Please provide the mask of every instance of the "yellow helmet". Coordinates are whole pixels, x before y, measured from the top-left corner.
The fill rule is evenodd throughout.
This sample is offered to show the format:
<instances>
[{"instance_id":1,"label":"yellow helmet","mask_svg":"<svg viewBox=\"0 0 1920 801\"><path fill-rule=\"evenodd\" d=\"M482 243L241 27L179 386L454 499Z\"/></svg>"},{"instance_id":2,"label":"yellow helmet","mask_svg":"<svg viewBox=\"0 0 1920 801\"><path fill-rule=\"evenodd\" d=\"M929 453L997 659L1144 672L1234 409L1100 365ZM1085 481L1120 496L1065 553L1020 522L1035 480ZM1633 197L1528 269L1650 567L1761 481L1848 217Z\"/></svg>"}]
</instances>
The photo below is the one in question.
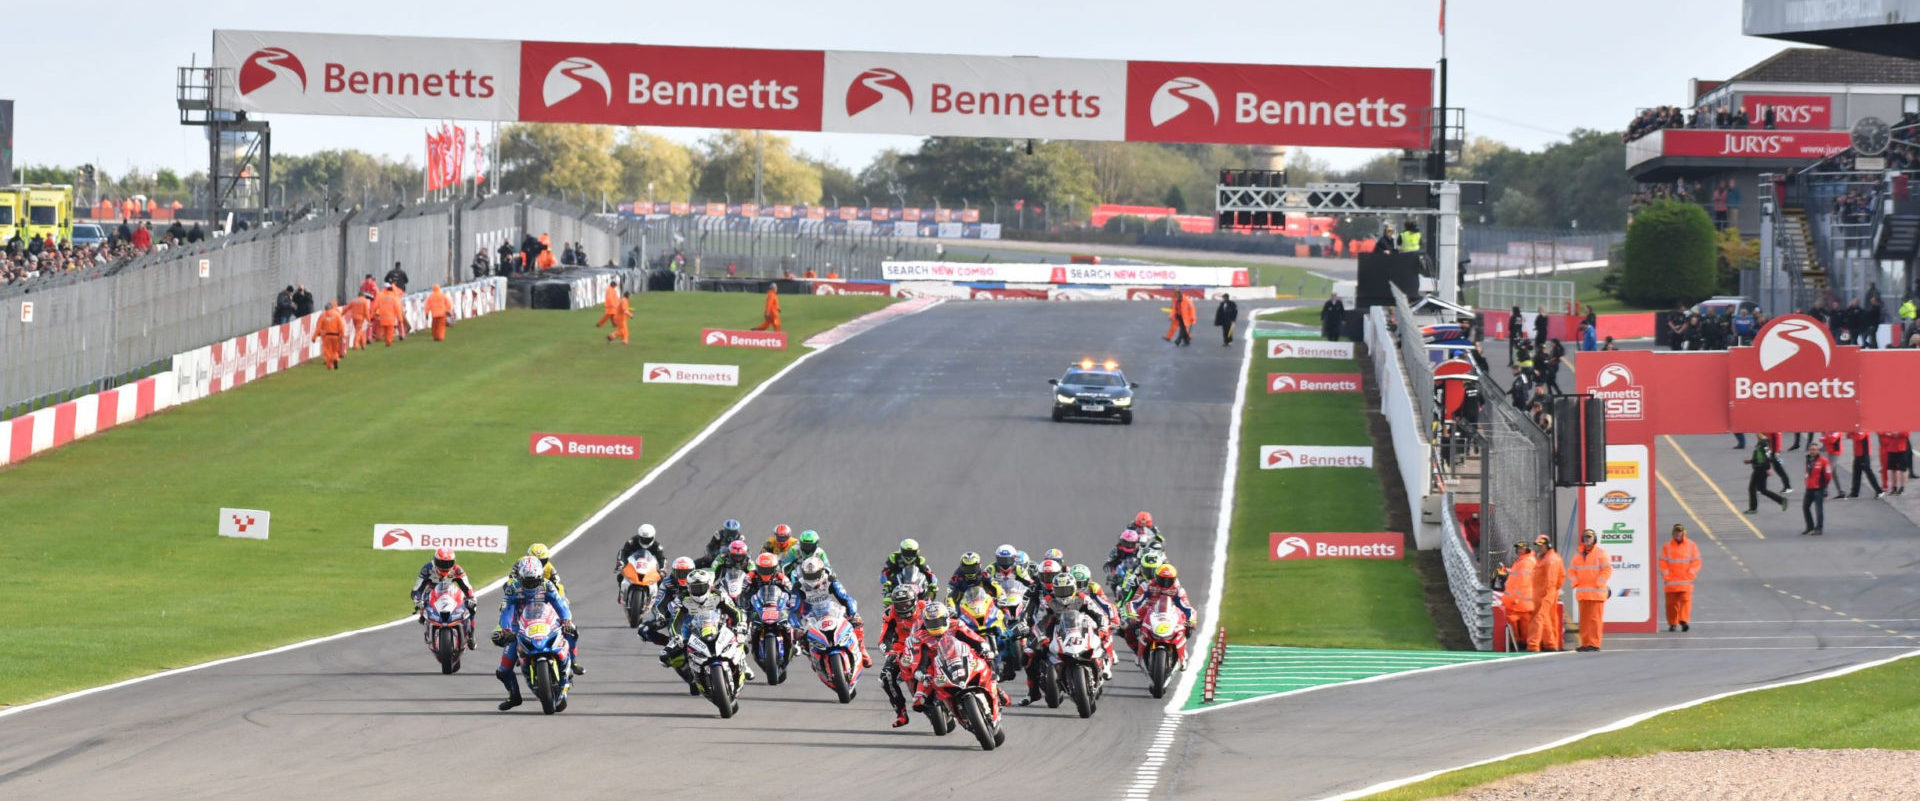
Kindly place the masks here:
<instances>
[{"instance_id":1,"label":"yellow helmet","mask_svg":"<svg viewBox=\"0 0 1920 801\"><path fill-rule=\"evenodd\" d=\"M540 543L535 543L530 546L527 552L527 555L537 559L544 565L550 560L550 553L547 545Z\"/></svg>"}]
</instances>

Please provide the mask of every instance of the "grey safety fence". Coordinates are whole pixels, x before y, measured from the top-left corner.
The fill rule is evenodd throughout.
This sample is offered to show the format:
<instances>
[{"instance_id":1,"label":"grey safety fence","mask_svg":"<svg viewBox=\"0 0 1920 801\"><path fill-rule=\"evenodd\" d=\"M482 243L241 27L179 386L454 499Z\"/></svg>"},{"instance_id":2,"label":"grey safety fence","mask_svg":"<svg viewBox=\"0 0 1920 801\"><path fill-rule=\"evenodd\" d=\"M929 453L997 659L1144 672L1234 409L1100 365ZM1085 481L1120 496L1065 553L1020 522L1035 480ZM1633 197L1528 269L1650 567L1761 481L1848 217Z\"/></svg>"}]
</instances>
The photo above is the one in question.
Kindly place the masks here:
<instances>
[{"instance_id":1,"label":"grey safety fence","mask_svg":"<svg viewBox=\"0 0 1920 801\"><path fill-rule=\"evenodd\" d=\"M531 197L526 200L525 231L536 237L546 234L557 257L568 243L580 245L588 260L584 266L623 265L624 261L620 253L621 236L618 223L550 198Z\"/></svg>"},{"instance_id":2,"label":"grey safety fence","mask_svg":"<svg viewBox=\"0 0 1920 801\"><path fill-rule=\"evenodd\" d=\"M1394 333L1409 387L1415 388L1412 395L1420 414L1423 431L1439 420L1432 389L1434 385L1433 368L1425 343L1421 325L1411 312L1407 296L1397 287L1390 287L1395 301L1394 318ZM1422 434L1424 440L1431 441L1430 431Z\"/></svg>"},{"instance_id":3,"label":"grey safety fence","mask_svg":"<svg viewBox=\"0 0 1920 801\"><path fill-rule=\"evenodd\" d=\"M1495 568L1511 561L1515 542L1528 542L1543 534L1553 537L1555 533L1551 448L1549 437L1531 418L1496 394L1485 394L1479 430L1482 452L1479 580L1491 584Z\"/></svg>"},{"instance_id":4,"label":"grey safety fence","mask_svg":"<svg viewBox=\"0 0 1920 801\"><path fill-rule=\"evenodd\" d=\"M1478 565L1462 532L1454 511L1453 496L1449 493L1442 496L1441 513L1441 543L1442 559L1452 596L1474 648L1485 651L1492 649L1493 611L1493 592L1487 579L1479 574Z\"/></svg>"},{"instance_id":5,"label":"grey safety fence","mask_svg":"<svg viewBox=\"0 0 1920 801\"><path fill-rule=\"evenodd\" d=\"M536 218L554 230L554 242L579 241L602 259L615 253L620 235L616 226L556 203L510 195L482 200L385 207L335 213L150 253L88 279L0 287L0 420L147 375L172 355L270 326L276 293L286 286L307 286L318 306L353 293L365 274L380 280L397 260L415 288L466 281L472 255L482 244L517 243L530 207L537 202Z\"/></svg>"},{"instance_id":6,"label":"grey safety fence","mask_svg":"<svg viewBox=\"0 0 1920 801\"><path fill-rule=\"evenodd\" d=\"M778 277L785 273L803 277L810 270L820 277L836 274L847 280L882 280L882 261L938 259L940 245L915 238L853 233L832 221L674 217L631 222L624 228L621 250L639 266L666 267L678 263L684 271L705 277L723 277L730 272L739 277Z\"/></svg>"}]
</instances>

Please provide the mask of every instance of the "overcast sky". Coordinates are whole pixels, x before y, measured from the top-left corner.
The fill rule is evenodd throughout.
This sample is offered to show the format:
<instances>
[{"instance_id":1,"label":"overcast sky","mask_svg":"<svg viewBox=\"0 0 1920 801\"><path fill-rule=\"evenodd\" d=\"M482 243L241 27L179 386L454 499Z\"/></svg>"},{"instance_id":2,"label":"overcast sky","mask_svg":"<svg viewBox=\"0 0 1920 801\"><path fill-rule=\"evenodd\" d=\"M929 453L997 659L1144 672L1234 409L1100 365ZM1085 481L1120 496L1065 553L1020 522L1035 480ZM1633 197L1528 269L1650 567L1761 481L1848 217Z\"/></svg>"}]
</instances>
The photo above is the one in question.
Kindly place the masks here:
<instances>
[{"instance_id":1,"label":"overcast sky","mask_svg":"<svg viewBox=\"0 0 1920 801\"><path fill-rule=\"evenodd\" d=\"M133 3L110 0L96 4L22 3L10 8L0 38L12 67L0 93L16 101L15 164L96 164L118 175L129 167L204 170L207 150L201 129L180 126L175 108L175 67L209 60L213 28L690 45L1398 67L1435 66L1440 55L1436 0L1213 0L1209 2L982 0L961 4L898 4L825 0L733 0L717 3L663 3L656 0L578 0L548 3L366 1ZM1453 0L1449 5L1450 103L1466 108L1469 133L1535 149L1576 128L1619 129L1639 107L1683 102L1688 78L1725 78L1787 45L1740 35L1741 0L1614 0L1568 3L1533 0ZM271 114L275 150L286 154L345 147L421 162L422 121ZM858 170L883 148L912 149L913 137L799 133L800 148ZM1369 151L1317 148L1312 154L1347 167L1375 155ZM709 132L696 129L660 129L677 140L694 141Z\"/></svg>"}]
</instances>

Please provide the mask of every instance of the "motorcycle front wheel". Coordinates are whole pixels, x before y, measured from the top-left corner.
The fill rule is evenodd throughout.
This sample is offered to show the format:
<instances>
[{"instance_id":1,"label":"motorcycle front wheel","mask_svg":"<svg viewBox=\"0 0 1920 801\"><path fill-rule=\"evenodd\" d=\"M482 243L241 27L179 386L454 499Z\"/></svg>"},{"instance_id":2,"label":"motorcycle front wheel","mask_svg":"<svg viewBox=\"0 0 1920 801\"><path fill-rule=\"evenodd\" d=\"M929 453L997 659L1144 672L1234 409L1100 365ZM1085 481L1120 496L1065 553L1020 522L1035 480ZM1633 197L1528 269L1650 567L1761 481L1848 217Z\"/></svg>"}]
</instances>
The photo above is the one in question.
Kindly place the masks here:
<instances>
[{"instance_id":1,"label":"motorcycle front wheel","mask_svg":"<svg viewBox=\"0 0 1920 801\"><path fill-rule=\"evenodd\" d=\"M853 700L854 694L852 685L848 677L848 671L846 665L847 655L839 653L835 653L828 658L827 666L831 685L840 704L848 704Z\"/></svg>"},{"instance_id":2,"label":"motorcycle front wheel","mask_svg":"<svg viewBox=\"0 0 1920 801\"><path fill-rule=\"evenodd\" d=\"M1075 664L1068 668L1068 690L1080 718L1090 718L1094 712L1093 699L1091 687L1091 669L1085 665Z\"/></svg>"},{"instance_id":3,"label":"motorcycle front wheel","mask_svg":"<svg viewBox=\"0 0 1920 801\"><path fill-rule=\"evenodd\" d=\"M1164 648L1157 647L1148 654L1147 663L1147 671L1150 682L1150 692L1153 698L1161 698L1165 695L1171 672L1171 653Z\"/></svg>"},{"instance_id":4,"label":"motorcycle front wheel","mask_svg":"<svg viewBox=\"0 0 1920 801\"><path fill-rule=\"evenodd\" d=\"M983 749L987 751L994 750L997 744L994 728L990 725L987 714L983 707L983 702L978 693L968 692L961 696L961 710L966 722L966 727L973 733Z\"/></svg>"},{"instance_id":5,"label":"motorcycle front wheel","mask_svg":"<svg viewBox=\"0 0 1920 801\"><path fill-rule=\"evenodd\" d=\"M706 694L718 711L722 718L731 718L739 709L734 693L734 683L732 677L728 672L729 667L723 660L715 660L706 667Z\"/></svg>"},{"instance_id":6,"label":"motorcycle front wheel","mask_svg":"<svg viewBox=\"0 0 1920 801\"><path fill-rule=\"evenodd\" d=\"M638 629L644 620L647 613L646 589L638 584L628 587L625 598L625 605L626 617L630 628Z\"/></svg>"},{"instance_id":7,"label":"motorcycle front wheel","mask_svg":"<svg viewBox=\"0 0 1920 801\"><path fill-rule=\"evenodd\" d=\"M543 713L550 715L556 713L560 683L557 673L557 662L549 657L540 657L532 664L530 681L534 693L540 701Z\"/></svg>"}]
</instances>

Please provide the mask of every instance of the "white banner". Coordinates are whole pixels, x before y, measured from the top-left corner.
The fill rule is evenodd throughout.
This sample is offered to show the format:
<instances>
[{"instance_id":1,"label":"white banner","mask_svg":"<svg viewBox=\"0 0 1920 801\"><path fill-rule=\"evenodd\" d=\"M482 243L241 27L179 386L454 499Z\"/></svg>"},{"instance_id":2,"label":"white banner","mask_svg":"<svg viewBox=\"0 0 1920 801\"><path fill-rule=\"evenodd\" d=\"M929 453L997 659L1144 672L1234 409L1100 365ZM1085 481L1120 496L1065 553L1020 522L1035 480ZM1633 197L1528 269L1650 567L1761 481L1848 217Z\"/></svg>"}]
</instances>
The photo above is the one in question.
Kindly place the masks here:
<instances>
[{"instance_id":1,"label":"white banner","mask_svg":"<svg viewBox=\"0 0 1920 801\"><path fill-rule=\"evenodd\" d=\"M956 281L1099 285L1209 286L1226 287L1249 285L1248 272L1241 268L1203 267L1167 265L1124 265L1120 266L1073 264L950 262L940 261L901 261L882 263L883 279L901 281Z\"/></svg>"},{"instance_id":2,"label":"white banner","mask_svg":"<svg viewBox=\"0 0 1920 801\"><path fill-rule=\"evenodd\" d=\"M833 132L1119 141L1125 138L1126 61L826 51L821 131Z\"/></svg>"},{"instance_id":3,"label":"white banner","mask_svg":"<svg viewBox=\"0 0 1920 801\"><path fill-rule=\"evenodd\" d=\"M508 544L508 530L507 526L380 523L373 526L373 547L377 550L432 550L441 548L492 553L506 553Z\"/></svg>"},{"instance_id":4,"label":"white banner","mask_svg":"<svg viewBox=\"0 0 1920 801\"><path fill-rule=\"evenodd\" d=\"M265 112L475 120L516 120L520 111L518 99L520 48L519 41L215 30L213 64L224 72L220 101L223 107Z\"/></svg>"},{"instance_id":5,"label":"white banner","mask_svg":"<svg viewBox=\"0 0 1920 801\"><path fill-rule=\"evenodd\" d=\"M1300 446L1266 445L1260 449L1260 469L1285 469L1323 467L1346 467L1369 468L1373 466L1373 449L1368 446Z\"/></svg>"},{"instance_id":6,"label":"white banner","mask_svg":"<svg viewBox=\"0 0 1920 801\"><path fill-rule=\"evenodd\" d=\"M735 386L739 384L740 367L735 365L658 363L644 363L643 383L674 383L722 386Z\"/></svg>"},{"instance_id":7,"label":"white banner","mask_svg":"<svg viewBox=\"0 0 1920 801\"><path fill-rule=\"evenodd\" d=\"M269 538L270 516L269 511L235 508L221 508L217 534L222 537L243 538L264 540Z\"/></svg>"},{"instance_id":8,"label":"white banner","mask_svg":"<svg viewBox=\"0 0 1920 801\"><path fill-rule=\"evenodd\" d=\"M1652 467L1646 445L1607 445L1606 450L1606 480L1583 490L1585 528L1593 529L1612 560L1613 573L1609 586L1614 592L1604 608L1607 622L1636 623L1651 620L1654 608L1651 556L1653 552L1650 512Z\"/></svg>"},{"instance_id":9,"label":"white banner","mask_svg":"<svg viewBox=\"0 0 1920 801\"><path fill-rule=\"evenodd\" d=\"M1353 342L1330 342L1310 340L1276 339L1268 339L1266 350L1267 357L1277 359L1306 358L1348 359L1354 358Z\"/></svg>"}]
</instances>

